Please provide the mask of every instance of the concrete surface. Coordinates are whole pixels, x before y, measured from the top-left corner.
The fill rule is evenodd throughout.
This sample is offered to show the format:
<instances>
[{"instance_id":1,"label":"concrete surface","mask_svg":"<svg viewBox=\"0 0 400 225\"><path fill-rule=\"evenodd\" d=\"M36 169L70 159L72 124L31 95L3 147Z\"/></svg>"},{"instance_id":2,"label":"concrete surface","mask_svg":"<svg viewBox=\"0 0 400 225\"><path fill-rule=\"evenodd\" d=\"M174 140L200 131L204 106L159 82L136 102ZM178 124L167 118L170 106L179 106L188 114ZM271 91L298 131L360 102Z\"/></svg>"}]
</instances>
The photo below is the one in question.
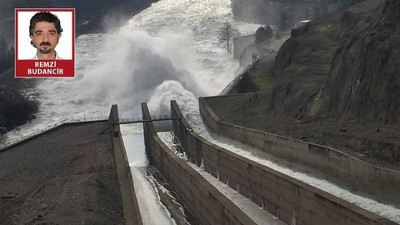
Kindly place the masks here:
<instances>
[{"instance_id":1,"label":"concrete surface","mask_svg":"<svg viewBox=\"0 0 400 225\"><path fill-rule=\"evenodd\" d=\"M246 214L254 220L256 224L275 225L284 225L286 224L273 216L269 213L267 213L260 207L255 204L247 198L242 195L217 179L199 167L192 163L188 163L189 167L190 166L202 176L211 184L215 187L224 195L229 199L236 205Z\"/></svg>"},{"instance_id":2,"label":"concrete surface","mask_svg":"<svg viewBox=\"0 0 400 225\"><path fill-rule=\"evenodd\" d=\"M210 106L209 101L213 101L212 105L227 104L233 101L240 105L240 101L254 101L258 94L245 94L247 95L225 96L218 96L214 97L200 98L199 102L200 106L200 113L204 123L212 132L227 138L235 140L261 150L277 158L287 161L292 165L301 168L307 168L326 175L332 180L355 188L369 194L377 196L378 200L382 199L396 205L400 205L400 172L395 170L379 167L363 161L332 148L286 137L260 131L223 122ZM223 116L232 116L230 115L220 115Z\"/></svg>"},{"instance_id":3,"label":"concrete surface","mask_svg":"<svg viewBox=\"0 0 400 225\"><path fill-rule=\"evenodd\" d=\"M0 153L0 224L8 225L13 224L17 225L28 224L32 225L45 224L71 225L78 224L125 224L122 209L122 200L116 172L116 164L114 160L112 142L110 132L100 133L108 127L108 122L91 122L62 125L50 131L17 145Z\"/></svg>"},{"instance_id":4,"label":"concrete surface","mask_svg":"<svg viewBox=\"0 0 400 225\"><path fill-rule=\"evenodd\" d=\"M273 170L267 167L219 147L202 138L192 131L185 120L175 121L173 126L175 132L191 161L199 166L203 163L205 172L206 171L257 204L265 210L276 216L289 225L295 217L296 224L301 224L318 225L322 224L329 225L350 225L381 224L392 225L397 224L375 214L360 208L350 203L279 172ZM172 116L181 116L182 114L177 104L173 101L171 104L171 110Z\"/></svg>"},{"instance_id":5,"label":"concrete surface","mask_svg":"<svg viewBox=\"0 0 400 225\"><path fill-rule=\"evenodd\" d=\"M117 105L113 105L111 109L110 115L108 123L108 127L113 135L112 140L116 164L116 168L118 176L119 185L120 185L125 221L127 225L141 225L143 224L135 191L133 179L126 151L123 141L122 135L120 131L120 127L118 124L119 120L119 116L118 109Z\"/></svg>"},{"instance_id":6,"label":"concrete surface","mask_svg":"<svg viewBox=\"0 0 400 225\"><path fill-rule=\"evenodd\" d=\"M145 145L150 154L150 161L162 174L171 186L179 195L179 196L201 224L224 225L233 224L254 225L259 223L243 211L226 196L216 188L200 174L186 163L183 159L178 158L159 138L152 123L144 123ZM150 115L146 104L142 103L142 108L143 118L149 119Z\"/></svg>"}]
</instances>

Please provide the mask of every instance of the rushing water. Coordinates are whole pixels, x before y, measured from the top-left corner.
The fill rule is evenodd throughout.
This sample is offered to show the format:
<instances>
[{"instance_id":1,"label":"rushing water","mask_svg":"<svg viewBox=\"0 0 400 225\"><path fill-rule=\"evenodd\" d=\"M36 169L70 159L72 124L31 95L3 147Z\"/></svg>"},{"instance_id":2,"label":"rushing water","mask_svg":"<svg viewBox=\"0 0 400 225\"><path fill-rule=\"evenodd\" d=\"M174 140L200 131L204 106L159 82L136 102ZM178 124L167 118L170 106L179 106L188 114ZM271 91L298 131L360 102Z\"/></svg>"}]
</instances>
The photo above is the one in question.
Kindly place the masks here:
<instances>
[{"instance_id":1,"label":"rushing water","mask_svg":"<svg viewBox=\"0 0 400 225\"><path fill-rule=\"evenodd\" d=\"M243 145L238 142L228 139L219 137L217 139L211 135L206 129L200 117L198 108L183 108L183 115L190 118L188 121L194 131L207 140L234 153L245 157L273 169L317 188L338 197L354 204L360 207L390 220L400 223L400 209L395 206L379 202L373 199L365 197L338 186L331 182L309 174L293 169L274 161L270 160L270 157L264 153L247 145Z\"/></svg>"},{"instance_id":2,"label":"rushing water","mask_svg":"<svg viewBox=\"0 0 400 225\"><path fill-rule=\"evenodd\" d=\"M79 36L76 41L76 77L64 79L44 79L35 90L39 94L40 110L36 119L31 123L24 125L18 130L7 134L8 140L12 141L37 130L43 129L57 122L67 119L83 119L106 116L112 104L118 104L121 117L135 117L140 115L140 102L147 102L151 111L156 114L167 113L170 100L176 100L192 126L200 133L207 137L207 133L201 121L198 111L197 97L218 94L233 78L238 64L219 42L217 37L218 29L226 22L231 22L231 16L230 0L161 0L132 18L122 27L115 31L103 34L91 34ZM355 202L358 197L351 195L345 190L336 191L336 195L400 223L400 213L398 209L388 208L375 202L363 199L357 200L362 203ZM232 150L277 169L278 167L231 146ZM339 190L330 183L322 185L322 181L315 179L313 185L326 190ZM255 30L255 25L235 23L245 34ZM311 179L290 171L291 175L306 181ZM131 162L133 166L144 162L144 158ZM142 128L134 128L132 132L140 133Z\"/></svg>"},{"instance_id":3,"label":"rushing water","mask_svg":"<svg viewBox=\"0 0 400 225\"><path fill-rule=\"evenodd\" d=\"M198 106L196 105L192 107L186 107L183 105L181 109L185 117L188 121L193 130L201 136L209 141L234 153L243 156L289 176L295 178L319 189L329 193L354 204L358 206L390 220L400 223L400 209L394 206L382 203L370 198L364 197L338 186L333 183L315 176L302 172L296 170L283 165L269 159L269 156L259 150L253 148L228 139L222 138L214 139L206 129L199 114ZM194 96L186 96L190 98Z\"/></svg>"},{"instance_id":4,"label":"rushing water","mask_svg":"<svg viewBox=\"0 0 400 225\"><path fill-rule=\"evenodd\" d=\"M140 103L149 102L150 109L156 114L164 114L168 112L169 100L176 99L183 108L196 108L198 96L217 95L233 78L239 63L233 60L233 55L228 53L218 39L218 30L226 22L232 22L230 0L161 0L135 16L119 29L102 34L94 34L82 35L76 39L76 77L63 79L42 79L35 91L39 97L40 106L37 119L15 131L7 134L8 141L13 141L33 132L44 129L60 121L68 119L86 119L107 116L112 104L118 104L120 117L137 117L141 115ZM122 128L134 179L141 211L145 224L175 224L161 204L155 186L142 171L148 165L144 153L142 129L139 125ZM251 24L234 24L246 33L256 30L255 26Z\"/></svg>"},{"instance_id":5,"label":"rushing water","mask_svg":"<svg viewBox=\"0 0 400 225\"><path fill-rule=\"evenodd\" d=\"M196 97L217 94L232 80L238 64L218 40L218 29L226 22L233 22L231 13L230 0L204 0L200 1L186 0L161 0L132 18L122 27L104 34L91 34L79 36L76 41L76 77L63 79L44 79L35 90L39 95L40 106L37 118L32 123L24 125L16 132L8 133L9 140L16 139L33 131L43 129L59 121L70 118L79 119L107 116L112 104L118 104L120 115L126 117L141 116L140 103L153 99L153 110L165 110L163 99L172 99L176 96L192 95ZM252 24L234 23L244 34L255 30L256 25ZM182 104L192 105L197 103L195 98ZM162 96L157 95L157 90L163 90ZM155 102L157 98L160 102Z\"/></svg>"},{"instance_id":6,"label":"rushing water","mask_svg":"<svg viewBox=\"0 0 400 225\"><path fill-rule=\"evenodd\" d=\"M142 124L131 124L127 125L121 125L121 132L128 158L129 163L131 167L131 172L133 180L136 196L138 203L141 216L144 224L147 225L176 225L176 222L171 217L169 211L165 208L161 202L157 187L156 188L157 183L147 175L147 160L145 152L144 140L142 128Z\"/></svg>"}]
</instances>

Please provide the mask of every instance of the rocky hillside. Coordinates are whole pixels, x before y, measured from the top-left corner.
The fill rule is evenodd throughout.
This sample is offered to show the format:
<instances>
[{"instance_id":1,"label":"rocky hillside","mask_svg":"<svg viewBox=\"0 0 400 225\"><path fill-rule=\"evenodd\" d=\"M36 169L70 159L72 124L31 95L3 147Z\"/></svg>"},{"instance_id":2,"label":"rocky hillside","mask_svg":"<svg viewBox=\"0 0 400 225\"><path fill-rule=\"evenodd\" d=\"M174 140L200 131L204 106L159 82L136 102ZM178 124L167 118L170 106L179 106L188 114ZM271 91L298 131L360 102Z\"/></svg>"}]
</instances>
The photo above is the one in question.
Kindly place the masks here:
<instances>
[{"instance_id":1,"label":"rocky hillside","mask_svg":"<svg viewBox=\"0 0 400 225\"><path fill-rule=\"evenodd\" d=\"M368 0L343 11L311 22L300 28L293 30L291 36L280 49L275 59L263 58L257 61L235 80L236 84L229 90L228 94L259 91L266 92L264 100L258 102L252 101L242 105L240 109L229 109L233 115L228 121L239 125L332 147L360 159L377 165L400 170L400 129L399 125L400 109L400 0Z\"/></svg>"},{"instance_id":2,"label":"rocky hillside","mask_svg":"<svg viewBox=\"0 0 400 225\"><path fill-rule=\"evenodd\" d=\"M264 79L241 79L248 83L252 83L251 90L255 90L254 83L262 92L264 87L269 87L267 91L272 91L271 110L298 118L315 117L334 117L342 119L352 119L385 122L397 122L400 118L400 67L400 12L400 1L394 0L368 0L344 11L326 16L321 19L312 21L304 26L293 30L291 38L282 46L273 62L266 60L249 70L245 77L251 77L255 74ZM240 92L247 92L239 81Z\"/></svg>"},{"instance_id":3,"label":"rocky hillside","mask_svg":"<svg viewBox=\"0 0 400 225\"><path fill-rule=\"evenodd\" d=\"M315 96L310 100L307 109L307 113L312 116L320 114L335 115L340 115L345 117L358 118L388 122L399 122L400 116L400 16L400 1L396 0L388 0L378 6L377 17L359 18L355 13L350 11L344 15L343 21L347 24L338 36L341 40L332 62L328 77L325 83Z\"/></svg>"}]
</instances>

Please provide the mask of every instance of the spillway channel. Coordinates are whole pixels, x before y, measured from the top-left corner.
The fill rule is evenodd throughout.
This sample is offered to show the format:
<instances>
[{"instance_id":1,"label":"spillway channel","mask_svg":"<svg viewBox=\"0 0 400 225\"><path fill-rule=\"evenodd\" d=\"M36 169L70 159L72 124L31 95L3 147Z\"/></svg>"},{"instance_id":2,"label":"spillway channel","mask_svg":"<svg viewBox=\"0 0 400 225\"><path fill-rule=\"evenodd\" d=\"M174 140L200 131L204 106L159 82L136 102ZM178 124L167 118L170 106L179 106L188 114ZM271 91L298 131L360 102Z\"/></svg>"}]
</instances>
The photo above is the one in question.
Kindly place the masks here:
<instances>
[{"instance_id":1,"label":"spillway channel","mask_svg":"<svg viewBox=\"0 0 400 225\"><path fill-rule=\"evenodd\" d=\"M156 182L154 178L147 172L147 168L148 164L145 152L145 148L142 128L142 124L131 124L129 125L121 125L121 131L129 162L134 183L135 190L139 206L140 213L144 224L147 225L175 225L177 224L165 206L161 203Z\"/></svg>"}]
</instances>

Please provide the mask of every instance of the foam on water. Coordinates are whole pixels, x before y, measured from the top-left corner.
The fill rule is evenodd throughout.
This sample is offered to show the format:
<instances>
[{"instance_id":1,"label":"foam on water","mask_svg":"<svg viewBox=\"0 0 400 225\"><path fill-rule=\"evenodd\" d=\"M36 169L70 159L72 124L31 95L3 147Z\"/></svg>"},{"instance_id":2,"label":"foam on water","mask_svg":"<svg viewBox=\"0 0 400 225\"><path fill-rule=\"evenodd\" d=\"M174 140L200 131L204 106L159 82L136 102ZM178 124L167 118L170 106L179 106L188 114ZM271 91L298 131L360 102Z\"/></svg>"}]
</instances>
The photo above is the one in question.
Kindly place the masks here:
<instances>
[{"instance_id":1,"label":"foam on water","mask_svg":"<svg viewBox=\"0 0 400 225\"><path fill-rule=\"evenodd\" d=\"M140 102L149 102L150 109L162 114L169 110L169 100L176 99L194 129L208 139L237 153L294 177L394 221L400 222L400 210L353 194L330 183L280 166L269 161L250 154L246 151L210 139L198 113L197 97L205 95L217 95L232 79L238 65L218 41L217 35L218 29L224 22L232 22L230 0L161 0L132 18L120 29L111 33L82 35L76 41L76 77L72 79L45 79L36 87L40 95L40 109L36 120L7 135L11 140L48 126L68 118L81 119L108 115L111 105L117 103L122 117L134 117L140 115ZM238 24L241 30L255 29L255 25Z\"/></svg>"},{"instance_id":2,"label":"foam on water","mask_svg":"<svg viewBox=\"0 0 400 225\"><path fill-rule=\"evenodd\" d=\"M7 136L11 139L17 139L21 136L47 127L57 122L68 118L81 119L92 117L107 116L112 104L118 104L121 117L134 117L140 115L140 103L149 101L153 96L157 87L165 85L164 81L174 81L180 84L182 92L190 92L195 96L216 95L232 80L238 64L218 40L218 29L226 22L233 22L230 4L230 0L205 0L201 1L185 0L162 0L155 3L132 18L121 28L105 34L91 34L79 36L76 40L76 77L71 79L44 79L38 86L36 90L39 94L40 107L36 119L30 124L23 125L17 132L10 132ZM241 30L254 30L256 25L237 23ZM175 90L171 95L180 94Z\"/></svg>"},{"instance_id":3,"label":"foam on water","mask_svg":"<svg viewBox=\"0 0 400 225\"><path fill-rule=\"evenodd\" d=\"M209 141L217 145L235 153L287 175L336 196L383 217L398 223L400 223L400 209L394 206L381 203L375 200L358 195L340 187L326 180L301 172L292 169L263 157L264 154L259 150L240 144L230 144L234 141L223 138L215 139L209 134L201 120L199 113L194 113L192 109L186 112L184 107L182 108L183 114L188 115L194 119L188 119L189 124L192 126L193 130ZM193 118L198 116L200 118Z\"/></svg>"}]
</instances>

